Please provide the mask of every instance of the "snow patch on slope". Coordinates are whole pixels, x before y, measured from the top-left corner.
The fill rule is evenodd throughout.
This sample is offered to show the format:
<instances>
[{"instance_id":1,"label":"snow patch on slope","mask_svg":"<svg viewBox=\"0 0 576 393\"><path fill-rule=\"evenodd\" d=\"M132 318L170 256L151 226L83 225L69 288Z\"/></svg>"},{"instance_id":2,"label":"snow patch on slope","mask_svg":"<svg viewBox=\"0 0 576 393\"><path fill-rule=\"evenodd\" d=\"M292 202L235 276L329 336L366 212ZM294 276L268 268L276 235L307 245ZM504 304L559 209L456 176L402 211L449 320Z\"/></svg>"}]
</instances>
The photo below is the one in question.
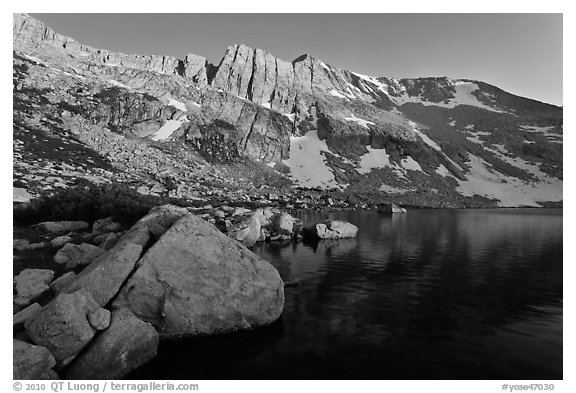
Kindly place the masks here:
<instances>
[{"instance_id":1,"label":"snow patch on slope","mask_svg":"<svg viewBox=\"0 0 576 393\"><path fill-rule=\"evenodd\" d=\"M370 146L365 146L368 152L361 156L359 163L359 168L356 169L358 173L363 174L369 173L373 169L380 168L384 168L388 166L393 167L390 162L390 158L385 148L379 149L375 149Z\"/></svg>"},{"instance_id":2,"label":"snow patch on slope","mask_svg":"<svg viewBox=\"0 0 576 393\"><path fill-rule=\"evenodd\" d=\"M344 120L351 122L355 122L359 124L361 126L365 128L369 129L368 124L374 125L376 123L367 120L356 117L353 113L351 117L345 117Z\"/></svg>"},{"instance_id":3,"label":"snow patch on slope","mask_svg":"<svg viewBox=\"0 0 576 393\"><path fill-rule=\"evenodd\" d=\"M123 88L129 88L129 87L115 80L110 80L108 81L111 85Z\"/></svg>"},{"instance_id":4,"label":"snow patch on slope","mask_svg":"<svg viewBox=\"0 0 576 393\"><path fill-rule=\"evenodd\" d=\"M526 182L513 177L506 176L499 172L489 168L489 164L481 158L469 153L470 167L470 171L465 175L467 179L466 181L457 180L459 184L457 191L466 196L480 195L499 200L498 206L504 207L519 206L531 206L540 207L538 201L558 201L562 200L562 182L551 178L549 182Z\"/></svg>"},{"instance_id":5,"label":"snow patch on slope","mask_svg":"<svg viewBox=\"0 0 576 393\"><path fill-rule=\"evenodd\" d=\"M186 106L185 104L175 99L170 99L168 103L169 106L172 106L184 112L186 112L187 111Z\"/></svg>"},{"instance_id":6,"label":"snow patch on slope","mask_svg":"<svg viewBox=\"0 0 576 393\"><path fill-rule=\"evenodd\" d=\"M336 90L332 89L329 93L333 96L338 97L344 99L349 99L345 95L340 92Z\"/></svg>"},{"instance_id":7,"label":"snow patch on slope","mask_svg":"<svg viewBox=\"0 0 576 393\"><path fill-rule=\"evenodd\" d=\"M170 137L173 132L175 131L182 125L183 121L177 120L168 120L160 129L153 134L152 139L153 141L165 140Z\"/></svg>"},{"instance_id":8,"label":"snow patch on slope","mask_svg":"<svg viewBox=\"0 0 576 393\"><path fill-rule=\"evenodd\" d=\"M438 106L446 108L454 108L460 105L467 105L481 108L490 111L502 113L502 112L491 107L478 100L474 94L479 88L478 83L463 81L457 81L454 85L455 89L454 98L452 98L442 102L431 102L424 99L421 95L415 96L411 96L404 94L398 97L390 97L397 105L402 105L406 103L419 103L425 106Z\"/></svg>"},{"instance_id":9,"label":"snow patch on slope","mask_svg":"<svg viewBox=\"0 0 576 393\"><path fill-rule=\"evenodd\" d=\"M414 160L411 156L407 156L407 157L401 160L400 164L404 169L418 171L424 172L418 162Z\"/></svg>"},{"instance_id":10,"label":"snow patch on slope","mask_svg":"<svg viewBox=\"0 0 576 393\"><path fill-rule=\"evenodd\" d=\"M425 143L429 146L438 151L441 151L441 147L435 142L431 139L425 134L417 127L416 123L409 121L409 123L413 130L423 141Z\"/></svg>"},{"instance_id":11,"label":"snow patch on slope","mask_svg":"<svg viewBox=\"0 0 576 393\"><path fill-rule=\"evenodd\" d=\"M436 168L435 172L444 177L448 177L453 176L447 168L442 164L440 164L438 168Z\"/></svg>"},{"instance_id":12,"label":"snow patch on slope","mask_svg":"<svg viewBox=\"0 0 576 393\"><path fill-rule=\"evenodd\" d=\"M318 187L327 188L340 187L335 178L331 169L327 164L325 153L333 154L329 149L325 141L319 139L317 131L309 131L303 136L292 136L290 139L290 158L282 162L290 168L292 179L302 186L307 187Z\"/></svg>"}]
</instances>

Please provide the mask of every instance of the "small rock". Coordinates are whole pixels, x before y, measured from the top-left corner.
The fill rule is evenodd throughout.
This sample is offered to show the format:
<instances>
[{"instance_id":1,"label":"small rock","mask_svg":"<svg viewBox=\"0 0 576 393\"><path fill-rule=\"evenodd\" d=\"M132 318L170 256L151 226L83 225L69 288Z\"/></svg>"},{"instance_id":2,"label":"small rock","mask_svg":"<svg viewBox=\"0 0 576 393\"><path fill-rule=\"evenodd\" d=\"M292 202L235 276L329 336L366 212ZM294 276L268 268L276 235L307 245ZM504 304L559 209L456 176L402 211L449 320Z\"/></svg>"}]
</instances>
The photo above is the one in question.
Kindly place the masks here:
<instances>
[{"instance_id":1,"label":"small rock","mask_svg":"<svg viewBox=\"0 0 576 393\"><path fill-rule=\"evenodd\" d=\"M53 281L50 285L50 289L51 289L55 292L59 292L74 279L75 275L76 276L74 272L68 272Z\"/></svg>"},{"instance_id":2,"label":"small rock","mask_svg":"<svg viewBox=\"0 0 576 393\"><path fill-rule=\"evenodd\" d=\"M87 243L77 244L67 243L57 252L53 259L55 263L66 264L67 268L71 269L82 265L86 265L92 262L97 257L105 251L101 248Z\"/></svg>"},{"instance_id":3,"label":"small rock","mask_svg":"<svg viewBox=\"0 0 576 393\"><path fill-rule=\"evenodd\" d=\"M390 203L386 203L378 205L377 210L377 211L381 213L392 214L401 213L405 213L408 211L404 208L402 208L394 204Z\"/></svg>"},{"instance_id":4,"label":"small rock","mask_svg":"<svg viewBox=\"0 0 576 393\"><path fill-rule=\"evenodd\" d=\"M231 215L233 217L244 215L252 212L251 211L251 210L245 208L239 207L235 209L234 210Z\"/></svg>"},{"instance_id":5,"label":"small rock","mask_svg":"<svg viewBox=\"0 0 576 393\"><path fill-rule=\"evenodd\" d=\"M20 250L29 245L29 241L26 239L13 239L13 249Z\"/></svg>"},{"instance_id":6,"label":"small rock","mask_svg":"<svg viewBox=\"0 0 576 393\"><path fill-rule=\"evenodd\" d=\"M103 330L107 328L110 324L110 311L103 308L101 308L88 315L88 319L90 324L94 329L99 330Z\"/></svg>"},{"instance_id":7,"label":"small rock","mask_svg":"<svg viewBox=\"0 0 576 393\"><path fill-rule=\"evenodd\" d=\"M94 302L89 293L79 291L72 294L60 294L49 303L44 308L38 315L25 326L26 332L33 342L46 347L58 361L65 365L85 347L92 339L95 333L88 320L88 315L98 307L89 306Z\"/></svg>"},{"instance_id":8,"label":"small rock","mask_svg":"<svg viewBox=\"0 0 576 393\"><path fill-rule=\"evenodd\" d=\"M13 248L19 251L25 251L34 250L47 247L49 243L48 242L30 243L26 240L24 239L16 239L19 240L18 244Z\"/></svg>"},{"instance_id":9,"label":"small rock","mask_svg":"<svg viewBox=\"0 0 576 393\"><path fill-rule=\"evenodd\" d=\"M103 233L93 237L92 240L93 244L98 245L99 245L105 241L110 234L111 233Z\"/></svg>"},{"instance_id":10,"label":"small rock","mask_svg":"<svg viewBox=\"0 0 576 393\"><path fill-rule=\"evenodd\" d=\"M296 279L292 279L294 280L289 280L284 282L284 287L286 288L295 287L300 285L300 280Z\"/></svg>"},{"instance_id":11,"label":"small rock","mask_svg":"<svg viewBox=\"0 0 576 393\"><path fill-rule=\"evenodd\" d=\"M63 235L55 238L50 241L50 245L55 248L59 248L68 243L72 241L72 239L71 237L67 235Z\"/></svg>"},{"instance_id":12,"label":"small rock","mask_svg":"<svg viewBox=\"0 0 576 393\"><path fill-rule=\"evenodd\" d=\"M33 303L26 308L18 312L17 314L13 315L13 332L16 332L22 330L27 321L32 319L42 310L42 306L37 303Z\"/></svg>"},{"instance_id":13,"label":"small rock","mask_svg":"<svg viewBox=\"0 0 576 393\"><path fill-rule=\"evenodd\" d=\"M53 279L55 273L51 270L45 269L25 269L17 276L13 280L16 286L17 296L14 297L14 303L22 306L26 306L49 289L48 283Z\"/></svg>"},{"instance_id":14,"label":"small rock","mask_svg":"<svg viewBox=\"0 0 576 393\"><path fill-rule=\"evenodd\" d=\"M85 229L89 227L89 223L82 221L59 221L55 222L43 222L36 225L41 230L48 233L58 233L74 231Z\"/></svg>"},{"instance_id":15,"label":"small rock","mask_svg":"<svg viewBox=\"0 0 576 393\"><path fill-rule=\"evenodd\" d=\"M270 218L272 215L269 210L263 209L258 209L253 213L244 217L239 223L233 225L228 231L227 235L239 241L247 247L253 246L261 238L261 229L262 227L270 224Z\"/></svg>"},{"instance_id":16,"label":"small rock","mask_svg":"<svg viewBox=\"0 0 576 393\"><path fill-rule=\"evenodd\" d=\"M157 223L151 223L149 224L148 225L148 229L150 233L155 239L159 239L167 230L167 228Z\"/></svg>"},{"instance_id":17,"label":"small rock","mask_svg":"<svg viewBox=\"0 0 576 393\"><path fill-rule=\"evenodd\" d=\"M123 308L116 310L112 313L110 326L100 334L68 368L65 375L66 379L88 379L92 380L99 379L120 379L133 370L144 364L156 356L159 342L159 336L153 326L140 320L129 310Z\"/></svg>"},{"instance_id":18,"label":"small rock","mask_svg":"<svg viewBox=\"0 0 576 393\"><path fill-rule=\"evenodd\" d=\"M94 222L92 232L98 234L106 232L113 232L121 230L123 226L119 223L118 222L114 222L112 217L106 217L108 218L101 219Z\"/></svg>"},{"instance_id":19,"label":"small rock","mask_svg":"<svg viewBox=\"0 0 576 393\"><path fill-rule=\"evenodd\" d=\"M224 219L226 216L226 214L221 210L217 210L213 211L212 215L216 218Z\"/></svg>"},{"instance_id":20,"label":"small rock","mask_svg":"<svg viewBox=\"0 0 576 393\"><path fill-rule=\"evenodd\" d=\"M47 348L41 346L33 345L19 340L13 339L13 379L18 380L37 380L54 379L55 374L52 368L56 365L56 361L54 357Z\"/></svg>"},{"instance_id":21,"label":"small rock","mask_svg":"<svg viewBox=\"0 0 576 393\"><path fill-rule=\"evenodd\" d=\"M104 242L100 245L101 248L105 250L110 250L117 243L118 239L119 239L117 234L115 233L109 233L107 237Z\"/></svg>"},{"instance_id":22,"label":"small rock","mask_svg":"<svg viewBox=\"0 0 576 393\"><path fill-rule=\"evenodd\" d=\"M32 195L27 192L28 191L22 188L14 187L13 188L13 202L23 203L26 202L30 201L31 198L32 200Z\"/></svg>"},{"instance_id":23,"label":"small rock","mask_svg":"<svg viewBox=\"0 0 576 393\"><path fill-rule=\"evenodd\" d=\"M348 238L357 236L358 228L354 225L345 221L333 220L327 220L304 228L303 233L304 237L320 239L337 239Z\"/></svg>"},{"instance_id":24,"label":"small rock","mask_svg":"<svg viewBox=\"0 0 576 393\"><path fill-rule=\"evenodd\" d=\"M273 232L279 235L287 235L291 237L293 232L295 221L294 217L287 213L283 212L274 217L272 224L272 228Z\"/></svg>"}]
</instances>

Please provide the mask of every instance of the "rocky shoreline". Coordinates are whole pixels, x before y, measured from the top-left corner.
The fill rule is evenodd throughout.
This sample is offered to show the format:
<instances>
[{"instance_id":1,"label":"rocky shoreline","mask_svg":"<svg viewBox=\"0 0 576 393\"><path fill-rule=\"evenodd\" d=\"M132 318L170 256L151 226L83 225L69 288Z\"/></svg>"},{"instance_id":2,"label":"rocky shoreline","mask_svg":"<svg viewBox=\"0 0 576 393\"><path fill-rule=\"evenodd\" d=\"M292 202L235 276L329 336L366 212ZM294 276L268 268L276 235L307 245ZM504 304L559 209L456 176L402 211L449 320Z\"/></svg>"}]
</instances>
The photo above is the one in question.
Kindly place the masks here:
<instances>
[{"instance_id":1,"label":"rocky shoreline","mask_svg":"<svg viewBox=\"0 0 576 393\"><path fill-rule=\"evenodd\" d=\"M261 208L253 211L242 207L199 208L164 205L153 208L130 228L108 217L91 223L80 221L41 222L29 227L37 236L30 239L13 239L15 259L26 265L26 253L41 251L54 256L48 266L22 269L14 278L14 314L13 321L14 343L14 379L120 379L154 357L160 340L228 333L267 325L280 318L284 303L284 282L275 268L246 248L260 241L291 243L309 237L314 239L355 237L359 228L344 221L324 221L304 228L301 221L276 208Z\"/></svg>"}]
</instances>

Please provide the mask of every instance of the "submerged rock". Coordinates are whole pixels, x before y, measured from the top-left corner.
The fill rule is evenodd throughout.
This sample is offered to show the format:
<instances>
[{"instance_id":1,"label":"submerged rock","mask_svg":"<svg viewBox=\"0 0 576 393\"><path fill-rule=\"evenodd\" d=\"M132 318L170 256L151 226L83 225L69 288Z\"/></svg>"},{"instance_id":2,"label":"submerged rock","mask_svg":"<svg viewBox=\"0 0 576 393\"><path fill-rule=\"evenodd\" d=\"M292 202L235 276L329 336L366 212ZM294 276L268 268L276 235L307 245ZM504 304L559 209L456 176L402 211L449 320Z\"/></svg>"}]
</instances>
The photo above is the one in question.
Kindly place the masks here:
<instances>
[{"instance_id":1,"label":"submerged rock","mask_svg":"<svg viewBox=\"0 0 576 393\"><path fill-rule=\"evenodd\" d=\"M113 305L117 307L125 307L133 311L136 316L154 325L161 335L169 337L190 336L222 333L252 328L268 324L276 320L282 312L284 301L283 283L275 268L240 244L220 232L212 225L193 215L187 215L175 223L144 255L139 262L139 267L124 286Z\"/></svg>"},{"instance_id":2,"label":"submerged rock","mask_svg":"<svg viewBox=\"0 0 576 393\"><path fill-rule=\"evenodd\" d=\"M101 219L94 222L92 232L94 234L101 234L107 232L113 232L118 231L122 229L122 224L114 221L112 217L106 217L108 218Z\"/></svg>"},{"instance_id":3,"label":"submerged rock","mask_svg":"<svg viewBox=\"0 0 576 393\"><path fill-rule=\"evenodd\" d=\"M50 245L55 248L59 248L72 241L72 239L70 236L66 235L62 235L55 238L50 241Z\"/></svg>"},{"instance_id":4,"label":"submerged rock","mask_svg":"<svg viewBox=\"0 0 576 393\"><path fill-rule=\"evenodd\" d=\"M402 213L406 213L407 211L406 209L398 206L394 204L390 203L391 204L381 204L377 207L377 211L381 213L390 214Z\"/></svg>"},{"instance_id":5,"label":"submerged rock","mask_svg":"<svg viewBox=\"0 0 576 393\"><path fill-rule=\"evenodd\" d=\"M48 233L58 233L74 231L85 229L89 227L89 223L82 221L59 221L55 222L43 222L36 225L41 230Z\"/></svg>"},{"instance_id":6,"label":"submerged rock","mask_svg":"<svg viewBox=\"0 0 576 393\"><path fill-rule=\"evenodd\" d=\"M326 220L304 228L303 233L304 237L320 239L339 239L357 237L358 227L346 221L334 220Z\"/></svg>"},{"instance_id":7,"label":"submerged rock","mask_svg":"<svg viewBox=\"0 0 576 393\"><path fill-rule=\"evenodd\" d=\"M13 248L19 251L23 251L34 250L41 248L48 247L46 246L50 243L46 242L30 243L28 240L24 239L15 239L13 242Z\"/></svg>"},{"instance_id":8,"label":"submerged rock","mask_svg":"<svg viewBox=\"0 0 576 393\"><path fill-rule=\"evenodd\" d=\"M65 377L69 379L120 379L131 371L139 367L156 356L159 340L158 334L152 325L142 321L127 309L118 309L112 313L110 326L104 331L87 347L85 351L72 362L68 368Z\"/></svg>"}]
</instances>

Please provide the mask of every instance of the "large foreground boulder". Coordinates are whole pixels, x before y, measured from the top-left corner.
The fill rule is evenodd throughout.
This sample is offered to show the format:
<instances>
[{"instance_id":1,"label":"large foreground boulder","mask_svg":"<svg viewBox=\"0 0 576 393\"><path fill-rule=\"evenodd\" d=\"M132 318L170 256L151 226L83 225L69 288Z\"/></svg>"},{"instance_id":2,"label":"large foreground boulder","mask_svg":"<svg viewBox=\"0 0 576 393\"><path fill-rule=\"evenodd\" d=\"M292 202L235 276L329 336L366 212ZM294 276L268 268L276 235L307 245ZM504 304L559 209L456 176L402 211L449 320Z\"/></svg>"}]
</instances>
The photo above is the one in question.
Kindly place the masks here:
<instances>
[{"instance_id":1,"label":"large foreground boulder","mask_svg":"<svg viewBox=\"0 0 576 393\"><path fill-rule=\"evenodd\" d=\"M276 269L242 245L223 234L212 225L198 217L190 214L177 221L140 259L137 271L132 275L115 300L113 306L129 308L138 317L154 325L163 337L173 337L203 335L230 332L268 324L276 320L282 312L284 301L283 283Z\"/></svg>"},{"instance_id":2,"label":"large foreground boulder","mask_svg":"<svg viewBox=\"0 0 576 393\"><path fill-rule=\"evenodd\" d=\"M58 375L51 369L56 365L56 361L54 357L47 348L30 344L19 340L13 339L13 379L18 380L35 380L56 379Z\"/></svg>"},{"instance_id":3,"label":"large foreground boulder","mask_svg":"<svg viewBox=\"0 0 576 393\"><path fill-rule=\"evenodd\" d=\"M112 313L110 326L96 338L89 345L68 367L65 377L69 379L119 379L156 356L159 342L158 334L153 326L135 317L133 313L126 309L119 309Z\"/></svg>"},{"instance_id":4,"label":"large foreground boulder","mask_svg":"<svg viewBox=\"0 0 576 393\"><path fill-rule=\"evenodd\" d=\"M346 221L334 220L326 220L304 228L303 233L304 237L315 239L339 239L357 237L358 227Z\"/></svg>"},{"instance_id":5,"label":"large foreground boulder","mask_svg":"<svg viewBox=\"0 0 576 393\"><path fill-rule=\"evenodd\" d=\"M144 248L150 240L151 235L160 236L180 218L189 213L185 208L169 205L152 208L149 213L143 217L122 236L113 247L94 261L77 276L62 292L71 293L81 289L90 292L99 305L104 306L116 295L134 268Z\"/></svg>"},{"instance_id":6,"label":"large foreground boulder","mask_svg":"<svg viewBox=\"0 0 576 393\"><path fill-rule=\"evenodd\" d=\"M88 293L76 292L72 294L60 294L54 299L33 319L25 327L26 332L33 342L47 348L61 364L65 364L82 350L92 339L96 331L91 325L88 319L90 314L99 309L99 307Z\"/></svg>"}]
</instances>

